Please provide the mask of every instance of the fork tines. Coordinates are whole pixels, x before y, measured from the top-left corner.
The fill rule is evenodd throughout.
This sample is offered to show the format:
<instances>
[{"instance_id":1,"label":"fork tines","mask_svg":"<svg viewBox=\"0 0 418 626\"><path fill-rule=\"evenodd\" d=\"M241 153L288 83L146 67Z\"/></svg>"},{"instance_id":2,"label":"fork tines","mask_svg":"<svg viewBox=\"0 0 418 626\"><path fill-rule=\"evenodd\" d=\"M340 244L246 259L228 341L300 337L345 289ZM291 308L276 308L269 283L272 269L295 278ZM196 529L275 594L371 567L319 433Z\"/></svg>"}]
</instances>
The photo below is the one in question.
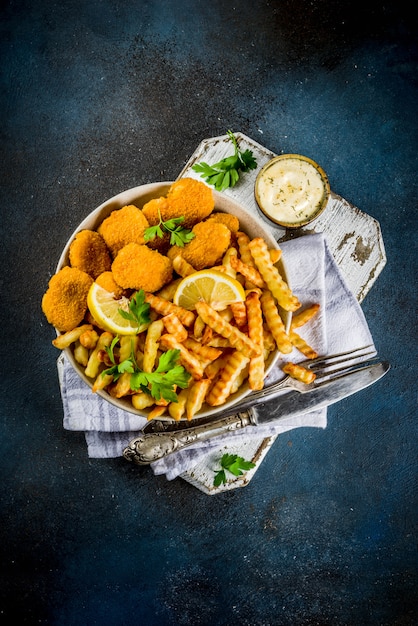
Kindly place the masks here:
<instances>
[{"instance_id":1,"label":"fork tines","mask_svg":"<svg viewBox=\"0 0 418 626\"><path fill-rule=\"evenodd\" d=\"M341 373L348 369L355 367L357 365L361 365L366 361L375 357L376 357L377 353L373 345L369 345L360 348L332 355L321 356L309 361L303 363L304 367L308 368L315 372L318 378L333 375L337 373Z\"/></svg>"}]
</instances>

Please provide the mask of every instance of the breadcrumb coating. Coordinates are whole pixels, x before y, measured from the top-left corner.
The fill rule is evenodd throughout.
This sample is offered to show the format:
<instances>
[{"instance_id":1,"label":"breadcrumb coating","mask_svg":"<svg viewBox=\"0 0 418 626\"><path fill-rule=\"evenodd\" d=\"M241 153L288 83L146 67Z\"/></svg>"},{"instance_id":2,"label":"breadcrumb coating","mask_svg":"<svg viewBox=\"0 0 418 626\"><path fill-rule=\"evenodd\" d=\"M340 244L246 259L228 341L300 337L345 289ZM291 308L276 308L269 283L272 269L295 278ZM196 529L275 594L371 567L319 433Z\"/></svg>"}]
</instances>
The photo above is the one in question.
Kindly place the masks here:
<instances>
[{"instance_id":1,"label":"breadcrumb coating","mask_svg":"<svg viewBox=\"0 0 418 626\"><path fill-rule=\"evenodd\" d=\"M159 211L164 222L171 218L184 216L184 220L182 224L185 228L190 228L210 215L214 208L214 201L212 189L202 182L191 178L186 177L174 182L171 186L166 196L149 201L142 209L143 213L151 225L156 225L159 221Z\"/></svg>"},{"instance_id":2,"label":"breadcrumb coating","mask_svg":"<svg viewBox=\"0 0 418 626\"><path fill-rule=\"evenodd\" d=\"M230 214L218 212L213 212L206 221L213 221L219 223L225 224L233 234L237 233L240 227L239 220L236 216Z\"/></svg>"},{"instance_id":3,"label":"breadcrumb coating","mask_svg":"<svg viewBox=\"0 0 418 626\"><path fill-rule=\"evenodd\" d=\"M166 284L171 281L173 273L172 262L168 257L164 256L155 250L151 250L148 246L135 243L131 243L120 250L112 265L112 272L117 284L126 289L141 289L152 293L159 290Z\"/></svg>"},{"instance_id":4,"label":"breadcrumb coating","mask_svg":"<svg viewBox=\"0 0 418 626\"><path fill-rule=\"evenodd\" d=\"M114 259L118 252L125 246L130 243L144 244L144 233L149 224L148 220L140 209L133 205L128 205L112 212L102 223L97 230L99 234L103 237Z\"/></svg>"},{"instance_id":5,"label":"breadcrumb coating","mask_svg":"<svg viewBox=\"0 0 418 626\"><path fill-rule=\"evenodd\" d=\"M110 270L111 264L111 257L106 244L103 238L98 232L90 230L85 230L78 232L71 244L69 251L69 258L71 266L79 269L87 273L94 279L103 272Z\"/></svg>"},{"instance_id":6,"label":"breadcrumb coating","mask_svg":"<svg viewBox=\"0 0 418 626\"><path fill-rule=\"evenodd\" d=\"M60 331L65 332L73 329L81 323L87 310L87 296L93 280L88 274L83 271L76 268L66 266L62 269L50 279L47 290L42 299L42 309L49 323L56 327Z\"/></svg>"},{"instance_id":7,"label":"breadcrumb coating","mask_svg":"<svg viewBox=\"0 0 418 626\"><path fill-rule=\"evenodd\" d=\"M109 292L114 294L115 299L120 299L124 294L124 289L119 285L117 283L114 278L112 271L105 271L96 278L96 283L100 285L104 289Z\"/></svg>"},{"instance_id":8,"label":"breadcrumb coating","mask_svg":"<svg viewBox=\"0 0 418 626\"><path fill-rule=\"evenodd\" d=\"M168 252L168 257L172 260L179 254L197 270L211 267L219 263L230 244L231 240L231 232L227 226L212 220L195 224L192 230L195 236L191 241L182 248L174 245Z\"/></svg>"}]
</instances>

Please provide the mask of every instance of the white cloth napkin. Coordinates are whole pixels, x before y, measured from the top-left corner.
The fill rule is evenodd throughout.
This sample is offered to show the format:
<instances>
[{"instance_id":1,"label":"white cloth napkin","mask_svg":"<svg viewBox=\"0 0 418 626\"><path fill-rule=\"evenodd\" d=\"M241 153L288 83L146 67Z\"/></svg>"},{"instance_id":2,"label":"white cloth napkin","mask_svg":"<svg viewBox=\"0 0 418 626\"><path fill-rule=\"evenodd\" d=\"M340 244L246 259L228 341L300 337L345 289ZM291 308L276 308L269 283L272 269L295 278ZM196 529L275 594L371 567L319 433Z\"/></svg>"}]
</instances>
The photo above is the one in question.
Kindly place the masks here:
<instances>
[{"instance_id":1,"label":"white cloth napkin","mask_svg":"<svg viewBox=\"0 0 418 626\"><path fill-rule=\"evenodd\" d=\"M362 311L358 302L347 286L322 234L314 234L283 242L281 246L292 289L304 306L314 303L320 303L320 311L311 323L297 330L319 354L331 354L374 344ZM146 423L146 419L119 409L95 394L79 377L62 353L58 361L58 369L64 412L64 429L85 432L89 458L114 458L122 455L123 448L137 436ZM326 408L294 418L288 418L274 424L255 426L200 443L171 455L150 465L155 474L165 474L169 481L196 465L212 450L230 441L235 444L253 437L261 439L301 427L316 427L325 428L327 423ZM305 360L303 356L295 349L287 358L295 362ZM281 375L278 367L270 376L271 380L278 379Z\"/></svg>"}]
</instances>

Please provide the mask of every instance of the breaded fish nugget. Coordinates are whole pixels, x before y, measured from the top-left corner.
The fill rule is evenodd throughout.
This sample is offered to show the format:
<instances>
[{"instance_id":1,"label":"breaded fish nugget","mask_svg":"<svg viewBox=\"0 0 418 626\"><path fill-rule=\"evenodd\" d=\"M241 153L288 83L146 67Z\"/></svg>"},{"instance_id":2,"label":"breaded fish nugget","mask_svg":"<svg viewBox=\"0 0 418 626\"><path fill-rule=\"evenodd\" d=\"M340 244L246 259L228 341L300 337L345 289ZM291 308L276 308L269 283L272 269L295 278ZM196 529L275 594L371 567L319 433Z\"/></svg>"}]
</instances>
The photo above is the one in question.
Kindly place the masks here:
<instances>
[{"instance_id":1,"label":"breaded fish nugget","mask_svg":"<svg viewBox=\"0 0 418 626\"><path fill-rule=\"evenodd\" d=\"M172 263L170 259L144 245L134 243L130 243L120 250L112 265L112 272L117 284L126 289L142 289L145 291L153 293L161 288L166 284L171 281L173 272Z\"/></svg>"},{"instance_id":2,"label":"breaded fish nugget","mask_svg":"<svg viewBox=\"0 0 418 626\"><path fill-rule=\"evenodd\" d=\"M69 253L69 258L71 266L79 269L85 272L95 279L103 272L110 270L111 264L111 257L106 244L103 238L98 232L86 229L77 233L70 246Z\"/></svg>"},{"instance_id":3,"label":"breaded fish nugget","mask_svg":"<svg viewBox=\"0 0 418 626\"><path fill-rule=\"evenodd\" d=\"M77 268L67 267L63 268L49 280L48 288L42 299L42 309L49 323L53 325L60 331L65 332L73 329L81 323L87 310L87 295L93 280L88 274Z\"/></svg>"},{"instance_id":4,"label":"breaded fish nugget","mask_svg":"<svg viewBox=\"0 0 418 626\"><path fill-rule=\"evenodd\" d=\"M114 299L120 299L124 294L124 290L121 286L117 284L113 275L112 271L105 271L99 275L96 279L96 283L100 285L104 289L109 292L114 294Z\"/></svg>"},{"instance_id":5,"label":"breaded fish nugget","mask_svg":"<svg viewBox=\"0 0 418 626\"><path fill-rule=\"evenodd\" d=\"M190 228L210 215L214 208L214 200L212 191L207 185L200 181L187 177L174 182L171 186L166 196L151 200L143 206L142 212L152 226L159 222L159 213L163 221L177 217L184 217L182 224L183 227Z\"/></svg>"},{"instance_id":6,"label":"breaded fish nugget","mask_svg":"<svg viewBox=\"0 0 418 626\"><path fill-rule=\"evenodd\" d=\"M144 244L144 232L149 226L148 220L140 209L133 205L128 205L112 212L102 223L97 230L99 234L103 237L113 257L125 246L130 243Z\"/></svg>"},{"instance_id":7,"label":"breaded fish nugget","mask_svg":"<svg viewBox=\"0 0 418 626\"><path fill-rule=\"evenodd\" d=\"M197 270L212 267L221 261L224 254L230 245L231 237L231 232L228 227L223 224L209 220L195 225L191 231L196 235L191 241L182 248L174 246L168 251L167 256L172 259L179 254L190 264Z\"/></svg>"}]
</instances>

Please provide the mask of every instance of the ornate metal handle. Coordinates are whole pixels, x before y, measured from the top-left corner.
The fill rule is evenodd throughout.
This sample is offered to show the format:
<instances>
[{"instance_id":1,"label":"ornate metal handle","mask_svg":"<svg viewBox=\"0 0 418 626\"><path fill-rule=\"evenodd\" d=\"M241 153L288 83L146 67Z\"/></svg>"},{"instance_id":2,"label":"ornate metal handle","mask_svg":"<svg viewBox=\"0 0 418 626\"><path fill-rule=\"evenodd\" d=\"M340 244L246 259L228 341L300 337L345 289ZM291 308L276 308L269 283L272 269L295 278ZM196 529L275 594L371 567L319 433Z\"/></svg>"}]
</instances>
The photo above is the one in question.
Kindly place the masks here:
<instances>
[{"instance_id":1,"label":"ornate metal handle","mask_svg":"<svg viewBox=\"0 0 418 626\"><path fill-rule=\"evenodd\" d=\"M147 465L164 457L180 450L197 442L203 441L235 430L245 428L246 426L256 424L250 412L245 412L226 417L215 421L198 426L192 427L186 430L167 432L160 432L143 434L130 442L123 452L123 456L129 461L133 462L139 465Z\"/></svg>"}]
</instances>

